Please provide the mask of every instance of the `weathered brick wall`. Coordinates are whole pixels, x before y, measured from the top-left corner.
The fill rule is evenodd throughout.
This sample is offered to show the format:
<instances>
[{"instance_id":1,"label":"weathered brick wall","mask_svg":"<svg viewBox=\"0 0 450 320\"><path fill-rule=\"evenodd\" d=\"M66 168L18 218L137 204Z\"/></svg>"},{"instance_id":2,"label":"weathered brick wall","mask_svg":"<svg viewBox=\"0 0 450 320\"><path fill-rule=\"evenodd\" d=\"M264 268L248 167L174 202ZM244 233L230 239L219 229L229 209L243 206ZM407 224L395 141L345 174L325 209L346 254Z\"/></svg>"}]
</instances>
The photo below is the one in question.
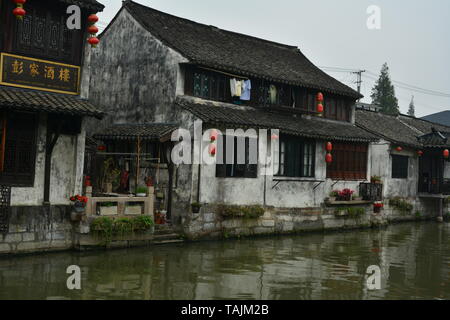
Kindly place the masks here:
<instances>
[{"instance_id":1,"label":"weathered brick wall","mask_svg":"<svg viewBox=\"0 0 450 320\"><path fill-rule=\"evenodd\" d=\"M72 226L70 218L70 214L71 210L70 206L52 206L48 207L40 206L16 206L11 208L11 213L9 223L9 233L5 235L0 235L0 255L7 254L53 251L70 249L72 246Z\"/></svg>"}]
</instances>

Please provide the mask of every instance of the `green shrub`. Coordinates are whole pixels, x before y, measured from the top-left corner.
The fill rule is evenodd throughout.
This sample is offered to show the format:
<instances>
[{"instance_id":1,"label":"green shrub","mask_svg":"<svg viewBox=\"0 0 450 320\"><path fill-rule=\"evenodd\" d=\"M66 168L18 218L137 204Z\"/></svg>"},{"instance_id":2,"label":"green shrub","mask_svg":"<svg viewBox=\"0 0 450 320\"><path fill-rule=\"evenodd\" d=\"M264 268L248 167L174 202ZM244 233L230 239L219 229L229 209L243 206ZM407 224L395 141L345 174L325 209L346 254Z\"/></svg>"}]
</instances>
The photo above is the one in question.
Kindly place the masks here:
<instances>
[{"instance_id":1,"label":"green shrub","mask_svg":"<svg viewBox=\"0 0 450 320\"><path fill-rule=\"evenodd\" d=\"M144 230L148 230L152 228L154 224L154 223L153 219L149 216L143 215L135 217L132 219L133 229L135 231Z\"/></svg>"},{"instance_id":2,"label":"green shrub","mask_svg":"<svg viewBox=\"0 0 450 320\"><path fill-rule=\"evenodd\" d=\"M122 236L126 234L132 233L133 229L133 223L131 219L129 218L120 218L116 220L114 220L113 227L113 234L116 235L120 235Z\"/></svg>"},{"instance_id":3,"label":"green shrub","mask_svg":"<svg viewBox=\"0 0 450 320\"><path fill-rule=\"evenodd\" d=\"M399 197L396 197L389 200L389 205L402 212L411 212L413 209L413 205L404 200Z\"/></svg>"},{"instance_id":4,"label":"green shrub","mask_svg":"<svg viewBox=\"0 0 450 320\"><path fill-rule=\"evenodd\" d=\"M243 217L247 219L256 219L264 215L265 211L266 210L262 207L257 205L253 206L235 206L221 205L218 207L218 211L221 216L225 218L230 218Z\"/></svg>"}]
</instances>

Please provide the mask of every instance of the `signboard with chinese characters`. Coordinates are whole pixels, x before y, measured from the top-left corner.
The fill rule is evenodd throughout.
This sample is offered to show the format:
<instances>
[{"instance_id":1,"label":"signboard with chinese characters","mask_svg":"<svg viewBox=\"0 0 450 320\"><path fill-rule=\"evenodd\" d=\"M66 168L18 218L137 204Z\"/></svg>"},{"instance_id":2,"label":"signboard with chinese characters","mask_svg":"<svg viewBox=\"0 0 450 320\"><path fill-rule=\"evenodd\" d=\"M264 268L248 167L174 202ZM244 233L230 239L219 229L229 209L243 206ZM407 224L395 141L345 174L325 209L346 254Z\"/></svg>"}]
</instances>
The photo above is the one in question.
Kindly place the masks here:
<instances>
[{"instance_id":1,"label":"signboard with chinese characters","mask_svg":"<svg viewBox=\"0 0 450 320\"><path fill-rule=\"evenodd\" d=\"M1 53L0 62L0 84L5 85L26 88L36 89L53 92L70 94L79 95L80 73L80 67L78 66L64 64L43 60L20 56L5 53Z\"/></svg>"}]
</instances>

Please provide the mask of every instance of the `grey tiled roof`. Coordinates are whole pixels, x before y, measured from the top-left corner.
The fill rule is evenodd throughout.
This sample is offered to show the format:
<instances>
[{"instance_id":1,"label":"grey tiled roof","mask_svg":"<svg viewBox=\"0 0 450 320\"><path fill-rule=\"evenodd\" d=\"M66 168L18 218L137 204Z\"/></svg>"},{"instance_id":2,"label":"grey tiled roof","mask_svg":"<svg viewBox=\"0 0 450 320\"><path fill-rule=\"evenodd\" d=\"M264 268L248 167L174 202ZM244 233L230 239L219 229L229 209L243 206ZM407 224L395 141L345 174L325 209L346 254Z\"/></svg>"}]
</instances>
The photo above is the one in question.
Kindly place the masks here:
<instances>
[{"instance_id":1,"label":"grey tiled roof","mask_svg":"<svg viewBox=\"0 0 450 320\"><path fill-rule=\"evenodd\" d=\"M131 1L127 1L123 5L137 21L146 29L165 44L179 52L193 63L204 66L241 74L246 76L260 78L319 90L329 93L339 94L355 98L360 97L359 93L328 75L322 71L309 61L297 47L273 42L238 33L228 31L195 22L158 11Z\"/></svg>"},{"instance_id":2,"label":"grey tiled roof","mask_svg":"<svg viewBox=\"0 0 450 320\"><path fill-rule=\"evenodd\" d=\"M52 113L75 115L90 116L101 118L104 114L87 100L75 96L59 94L47 93L40 91L11 88L3 86L0 86L0 108L5 109L10 109L18 111L40 111Z\"/></svg>"},{"instance_id":3,"label":"grey tiled roof","mask_svg":"<svg viewBox=\"0 0 450 320\"><path fill-rule=\"evenodd\" d=\"M179 127L177 124L159 123L150 123L148 124L117 124L109 127L93 136L95 139L102 140L135 140L139 137L145 140L159 141L168 137L174 131Z\"/></svg>"},{"instance_id":4,"label":"grey tiled roof","mask_svg":"<svg viewBox=\"0 0 450 320\"><path fill-rule=\"evenodd\" d=\"M427 135L433 132L433 128L442 133L450 132L450 127L437 124L424 120L404 115L394 116L372 111L360 110L356 110L356 125L380 137L397 144L417 148L425 146L433 146L435 139L435 135ZM419 137L423 137L420 142Z\"/></svg>"},{"instance_id":5,"label":"grey tiled roof","mask_svg":"<svg viewBox=\"0 0 450 320\"><path fill-rule=\"evenodd\" d=\"M279 129L282 133L309 138L314 138L326 140L343 141L367 142L379 140L376 136L349 123L320 119L280 112L278 109L276 111L269 108L261 108L237 106L232 104L209 101L201 99L184 96L178 96L175 104L190 112L203 121L212 125L225 125L234 128L254 128Z\"/></svg>"},{"instance_id":6,"label":"grey tiled roof","mask_svg":"<svg viewBox=\"0 0 450 320\"><path fill-rule=\"evenodd\" d=\"M104 9L104 5L95 0L57 0L64 3L77 5L82 8L86 8L93 11L92 13L95 13L103 10Z\"/></svg>"}]
</instances>

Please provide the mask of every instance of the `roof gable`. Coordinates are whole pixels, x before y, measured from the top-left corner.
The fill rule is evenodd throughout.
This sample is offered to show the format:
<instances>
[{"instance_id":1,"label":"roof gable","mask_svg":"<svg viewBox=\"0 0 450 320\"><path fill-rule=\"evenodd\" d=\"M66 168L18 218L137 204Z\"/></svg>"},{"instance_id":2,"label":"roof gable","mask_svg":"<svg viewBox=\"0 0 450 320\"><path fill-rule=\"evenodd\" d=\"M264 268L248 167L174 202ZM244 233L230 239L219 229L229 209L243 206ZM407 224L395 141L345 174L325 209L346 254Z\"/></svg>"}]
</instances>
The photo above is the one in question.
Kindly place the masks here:
<instances>
[{"instance_id":1,"label":"roof gable","mask_svg":"<svg viewBox=\"0 0 450 320\"><path fill-rule=\"evenodd\" d=\"M237 33L198 23L155 10L131 1L124 2L124 7L142 26L166 45L177 51L194 63L200 65L268 80L295 85L356 98L360 97L359 93L328 75L311 63L300 51L297 47L277 43Z\"/></svg>"}]
</instances>

